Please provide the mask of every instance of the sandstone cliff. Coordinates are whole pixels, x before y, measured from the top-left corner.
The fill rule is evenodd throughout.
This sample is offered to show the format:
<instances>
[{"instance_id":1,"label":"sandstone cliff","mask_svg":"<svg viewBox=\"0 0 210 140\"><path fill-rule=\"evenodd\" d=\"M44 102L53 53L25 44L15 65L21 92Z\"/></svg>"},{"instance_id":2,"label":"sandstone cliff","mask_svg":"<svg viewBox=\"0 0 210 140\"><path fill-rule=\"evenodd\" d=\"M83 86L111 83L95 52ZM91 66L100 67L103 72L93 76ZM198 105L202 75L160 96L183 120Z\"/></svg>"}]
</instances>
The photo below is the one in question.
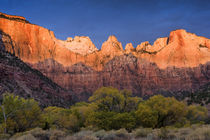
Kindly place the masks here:
<instances>
[{"instance_id":1,"label":"sandstone cliff","mask_svg":"<svg viewBox=\"0 0 210 140\"><path fill-rule=\"evenodd\" d=\"M101 86L112 86L121 89L126 88L131 90L137 95L141 95L159 93L163 93L176 92L184 90L196 90L200 86L210 82L209 77L210 72L209 68L210 54L210 40L204 37L201 37L191 33L189 33L182 29L173 31L170 33L169 37L159 38L155 41L153 45L146 41L142 43L135 48L131 44L127 44L124 51L121 43L117 39L115 36L110 36L102 45L101 50L98 50L88 37L81 37L69 38L65 41L60 40L55 37L52 31L36 25L9 18L5 18L5 16L0 16L0 31L8 34L12 41L12 42L5 43L5 49L14 54L25 62L29 63L33 67L39 70L45 75L61 86L70 89L79 94L82 98L89 94ZM12 43L14 46L8 45Z\"/></svg>"},{"instance_id":2,"label":"sandstone cliff","mask_svg":"<svg viewBox=\"0 0 210 140\"><path fill-rule=\"evenodd\" d=\"M92 42L88 37L81 37L69 38L65 41L60 40L56 39L53 32L49 30L39 26L25 22L21 22L12 18L3 18L9 16L7 15L4 16L0 16L0 30L10 36L14 44L14 50L11 50L11 48L5 48L9 51L13 53L24 61L30 63L36 63L51 58L65 66L70 66L79 62L82 62L88 66L92 67L96 70L102 70L105 64L110 60L116 56L119 56L124 54L130 52L135 56L139 58L143 58L151 62L155 62L160 68L165 68L169 66L184 67L195 67L200 64L204 64L210 60L210 40L206 38L197 36L194 34L189 33L184 30L176 30L171 32L169 36L170 37L160 38L155 41L153 45L146 41L137 46L136 49L132 49L132 47L128 50L127 46L124 51L122 45L115 36L110 36L107 41L102 44L101 50L98 50ZM14 18L18 20L18 17ZM20 19L23 20L22 16Z\"/></svg>"},{"instance_id":3,"label":"sandstone cliff","mask_svg":"<svg viewBox=\"0 0 210 140\"><path fill-rule=\"evenodd\" d=\"M12 49L11 41L8 35L4 34L5 33L0 32L0 98L2 98L2 94L6 93L7 92L13 93L16 95L26 98L33 98L37 101L39 102L42 107L50 106L58 106L67 107L72 104L73 104L73 94L71 91L67 91L62 88L46 77L43 74L36 70L30 67L15 56L5 51L5 47L4 44L11 47Z\"/></svg>"},{"instance_id":4,"label":"sandstone cliff","mask_svg":"<svg viewBox=\"0 0 210 140\"><path fill-rule=\"evenodd\" d=\"M87 55L94 52L98 50L92 42L89 37L79 36L75 36L74 38L68 37L66 41L58 40L57 44L58 43L61 46L63 46L67 48L73 52L83 55Z\"/></svg>"}]
</instances>

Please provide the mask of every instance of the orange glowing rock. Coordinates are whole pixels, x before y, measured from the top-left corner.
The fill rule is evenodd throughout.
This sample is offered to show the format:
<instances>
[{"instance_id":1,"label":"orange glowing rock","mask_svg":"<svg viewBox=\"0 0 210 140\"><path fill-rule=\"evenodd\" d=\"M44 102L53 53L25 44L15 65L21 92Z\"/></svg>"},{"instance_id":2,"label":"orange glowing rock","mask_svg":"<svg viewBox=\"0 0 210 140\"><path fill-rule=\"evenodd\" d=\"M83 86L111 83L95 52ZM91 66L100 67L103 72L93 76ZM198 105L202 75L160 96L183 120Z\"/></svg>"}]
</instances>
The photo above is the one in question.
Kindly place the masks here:
<instances>
[{"instance_id":1,"label":"orange glowing rock","mask_svg":"<svg viewBox=\"0 0 210 140\"><path fill-rule=\"evenodd\" d=\"M173 31L170 33L169 37L159 38L152 45L147 41L142 43L136 47L136 49L133 48L132 44L127 44L124 51L121 43L117 39L115 36L110 36L107 41L102 44L101 50L98 50L92 42L89 37L81 37L77 36L74 38L69 38L65 41L60 40L56 38L53 32L40 26L17 20L18 19L25 20L25 18L17 16L12 16L1 13L0 20L0 30L9 35L13 41L14 47L12 51L10 46L5 48L9 51L13 53L24 61L30 63L35 63L43 61L51 58L65 66L70 66L79 62L81 62L91 67L96 70L102 70L105 64L113 58L120 55L131 53L135 56L139 58L143 58L151 62L155 63L161 68L165 68L169 66L184 67L194 67L205 63L210 60L210 40L206 38L198 36L194 34L189 33L182 29Z\"/></svg>"}]
</instances>

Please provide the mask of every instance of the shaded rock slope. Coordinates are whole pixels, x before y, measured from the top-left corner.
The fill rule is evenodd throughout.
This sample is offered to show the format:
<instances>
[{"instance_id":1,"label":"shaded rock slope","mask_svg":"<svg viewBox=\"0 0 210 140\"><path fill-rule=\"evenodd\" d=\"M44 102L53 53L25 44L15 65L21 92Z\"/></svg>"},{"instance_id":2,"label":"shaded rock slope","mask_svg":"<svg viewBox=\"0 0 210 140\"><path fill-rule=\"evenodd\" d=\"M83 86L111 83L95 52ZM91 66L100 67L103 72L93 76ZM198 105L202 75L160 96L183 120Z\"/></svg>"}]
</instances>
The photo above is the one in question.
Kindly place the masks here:
<instances>
[{"instance_id":1,"label":"shaded rock slope","mask_svg":"<svg viewBox=\"0 0 210 140\"><path fill-rule=\"evenodd\" d=\"M13 93L22 97L27 98L33 98L39 102L41 106L45 107L50 105L53 106L58 106L67 107L73 103L72 92L68 91L65 90L53 82L52 81L37 70L33 69L29 66L23 62L17 57L10 53L5 51L5 47L4 44L11 45L10 47L13 48L12 44L11 46L12 41L11 41L9 36L1 32L0 33L0 95L1 95L8 92Z\"/></svg>"}]
</instances>

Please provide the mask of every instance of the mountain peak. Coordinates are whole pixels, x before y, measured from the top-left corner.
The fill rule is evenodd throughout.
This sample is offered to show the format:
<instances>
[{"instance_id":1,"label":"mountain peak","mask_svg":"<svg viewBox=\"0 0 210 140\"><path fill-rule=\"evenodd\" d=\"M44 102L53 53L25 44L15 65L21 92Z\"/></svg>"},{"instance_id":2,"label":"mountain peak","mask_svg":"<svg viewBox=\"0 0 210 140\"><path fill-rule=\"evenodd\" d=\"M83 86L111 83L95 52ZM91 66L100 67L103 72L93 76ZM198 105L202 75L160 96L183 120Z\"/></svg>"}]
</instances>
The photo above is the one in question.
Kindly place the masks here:
<instances>
[{"instance_id":1,"label":"mountain peak","mask_svg":"<svg viewBox=\"0 0 210 140\"><path fill-rule=\"evenodd\" d=\"M194 34L190 33L183 29L179 29L171 32L169 37L159 38L154 42L153 46L147 41L143 42L134 49L131 43L127 44L124 51L121 43L117 39L114 35L109 36L107 40L102 44L101 50L98 50L92 42L89 37L81 36L76 36L73 38L69 37L66 41L56 39L53 33L47 29L36 25L29 24L25 24L25 22L20 22L19 20L26 20L18 16L10 16L4 19L5 15L1 14L0 27L1 31L7 34L11 37L14 44L14 49L7 44L6 50L10 52L15 51L15 55L19 57L24 61L28 63L35 63L47 59L52 58L65 66L70 66L74 64L79 62L83 62L89 66L93 66L96 70L101 70L104 64L116 56L122 55L130 52L134 55L139 58L143 58L147 60L155 63L161 68L165 68L169 66L184 67L192 67L200 65L198 64L203 64L210 60L210 40L206 38L198 36ZM9 17L15 19L15 22L10 20ZM17 22L16 20L19 18Z\"/></svg>"},{"instance_id":2,"label":"mountain peak","mask_svg":"<svg viewBox=\"0 0 210 140\"><path fill-rule=\"evenodd\" d=\"M102 54L107 55L115 55L119 53L122 54L123 50L123 48L121 42L120 43L114 35L110 35L112 36L109 36L108 40L103 43L101 48Z\"/></svg>"},{"instance_id":3,"label":"mountain peak","mask_svg":"<svg viewBox=\"0 0 210 140\"><path fill-rule=\"evenodd\" d=\"M107 41L112 42L118 42L117 38L115 37L117 36L111 35L109 36Z\"/></svg>"},{"instance_id":4,"label":"mountain peak","mask_svg":"<svg viewBox=\"0 0 210 140\"><path fill-rule=\"evenodd\" d=\"M151 46L149 42L147 41L143 42L141 44L137 45L136 49L137 51L146 50L150 48Z\"/></svg>"},{"instance_id":5,"label":"mountain peak","mask_svg":"<svg viewBox=\"0 0 210 140\"><path fill-rule=\"evenodd\" d=\"M62 46L63 46L74 52L82 55L86 55L94 52L98 50L93 43L89 37L83 36L75 36L74 38L70 37L68 37L66 41L61 41L60 39L60 44L62 44Z\"/></svg>"},{"instance_id":6,"label":"mountain peak","mask_svg":"<svg viewBox=\"0 0 210 140\"><path fill-rule=\"evenodd\" d=\"M132 44L133 43L127 43L125 47L125 52L127 53L131 53L129 52L135 51L135 49Z\"/></svg>"},{"instance_id":7,"label":"mountain peak","mask_svg":"<svg viewBox=\"0 0 210 140\"><path fill-rule=\"evenodd\" d=\"M186 30L182 29L178 29L178 30L171 31L169 37L169 43L176 41L182 38L186 38L188 34Z\"/></svg>"}]
</instances>

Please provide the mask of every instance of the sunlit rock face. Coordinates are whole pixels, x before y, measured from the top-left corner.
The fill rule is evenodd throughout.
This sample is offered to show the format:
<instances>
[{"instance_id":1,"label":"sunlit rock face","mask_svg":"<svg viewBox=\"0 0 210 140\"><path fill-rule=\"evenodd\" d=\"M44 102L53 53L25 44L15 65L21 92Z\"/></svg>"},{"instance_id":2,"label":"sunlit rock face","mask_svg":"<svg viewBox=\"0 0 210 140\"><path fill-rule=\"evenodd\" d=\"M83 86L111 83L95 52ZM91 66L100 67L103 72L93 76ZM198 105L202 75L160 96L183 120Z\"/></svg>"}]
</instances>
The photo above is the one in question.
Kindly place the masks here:
<instances>
[{"instance_id":1,"label":"sunlit rock face","mask_svg":"<svg viewBox=\"0 0 210 140\"><path fill-rule=\"evenodd\" d=\"M171 32L167 42L167 45L162 49L156 55L152 60L153 61L161 68L165 68L169 66L182 67L195 67L199 65L200 64L204 64L210 60L210 47L208 43L206 42L209 42L209 39L202 37L196 36L195 34L189 33L184 30L180 29L182 30L176 30Z\"/></svg>"},{"instance_id":2,"label":"sunlit rock face","mask_svg":"<svg viewBox=\"0 0 210 140\"><path fill-rule=\"evenodd\" d=\"M67 48L73 52L83 55L87 55L94 52L98 50L92 42L89 37L79 36L75 36L74 38L68 37L66 41L59 40L58 43L60 43L60 46L63 46Z\"/></svg>"},{"instance_id":3,"label":"sunlit rock face","mask_svg":"<svg viewBox=\"0 0 210 140\"><path fill-rule=\"evenodd\" d=\"M100 51L101 52L99 53L105 57L109 57L113 58L115 56L122 55L123 53L123 49L122 45L117 39L115 36L112 35L108 37L108 40L103 43Z\"/></svg>"},{"instance_id":4,"label":"sunlit rock face","mask_svg":"<svg viewBox=\"0 0 210 140\"><path fill-rule=\"evenodd\" d=\"M133 43L128 43L127 45L126 43L125 50L126 55L127 54L131 53L135 51L135 49L132 44Z\"/></svg>"},{"instance_id":5,"label":"sunlit rock face","mask_svg":"<svg viewBox=\"0 0 210 140\"><path fill-rule=\"evenodd\" d=\"M37 70L33 69L26 64L18 58L12 54L6 51L5 50L5 45L8 47L13 48L12 41L8 35L4 33L0 32L0 97L2 100L2 94L9 92L24 98L33 98L37 101L39 102L40 106L44 107L49 106L56 106L69 107L69 105L73 104L73 100L72 95L74 96L72 92L64 89L59 86L40 72Z\"/></svg>"},{"instance_id":6,"label":"sunlit rock face","mask_svg":"<svg viewBox=\"0 0 210 140\"><path fill-rule=\"evenodd\" d=\"M0 12L0 17L4 18L18 21L23 22L30 23L24 18L26 17L12 15L8 15Z\"/></svg>"},{"instance_id":7,"label":"sunlit rock face","mask_svg":"<svg viewBox=\"0 0 210 140\"><path fill-rule=\"evenodd\" d=\"M153 45L147 41L139 44L135 49L131 43L126 44L124 51L122 45L115 36L109 36L107 40L103 43L101 48L99 51L92 42L89 37L81 37L77 36L73 38L69 37L64 41L57 39L52 32L45 28L29 23L0 16L0 31L8 34L12 41L13 47L5 42L5 49L12 53L38 70L64 88L74 90L81 99L87 98L93 91L102 86L112 86L121 89L126 88L132 90L135 95L144 95L148 94L176 92L186 90L196 90L200 86L209 82L209 69L210 69L208 61L210 61L210 40L185 31L183 29L172 31L168 37L158 38Z\"/></svg>"}]
</instances>

